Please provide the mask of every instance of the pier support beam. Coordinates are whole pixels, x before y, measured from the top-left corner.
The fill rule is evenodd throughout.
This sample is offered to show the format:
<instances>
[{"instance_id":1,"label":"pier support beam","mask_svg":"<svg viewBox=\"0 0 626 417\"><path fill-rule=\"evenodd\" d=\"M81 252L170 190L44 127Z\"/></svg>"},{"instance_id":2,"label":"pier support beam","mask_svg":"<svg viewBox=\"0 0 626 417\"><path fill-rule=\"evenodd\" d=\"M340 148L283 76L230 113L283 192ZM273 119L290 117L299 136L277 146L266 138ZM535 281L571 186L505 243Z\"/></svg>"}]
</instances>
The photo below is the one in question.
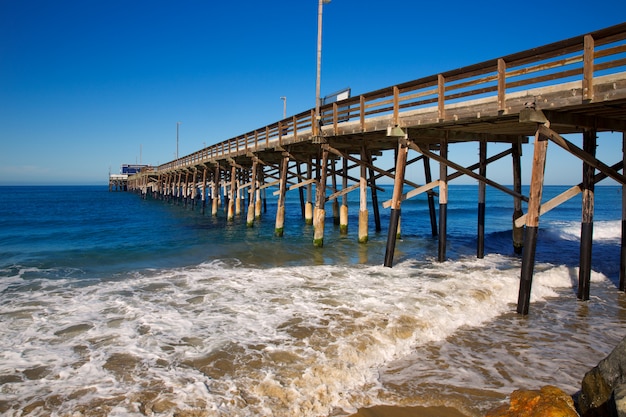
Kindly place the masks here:
<instances>
[{"instance_id":1,"label":"pier support beam","mask_svg":"<svg viewBox=\"0 0 626 417\"><path fill-rule=\"evenodd\" d=\"M516 226L516 220L523 215L522 206L522 200L518 197L514 197L514 206L512 231L513 245L514 253L518 255L522 254L524 239L524 226ZM522 190L521 171L521 143L513 143L512 146L513 181L513 191L520 195Z\"/></svg>"},{"instance_id":2,"label":"pier support beam","mask_svg":"<svg viewBox=\"0 0 626 417\"><path fill-rule=\"evenodd\" d=\"M368 220L367 197L367 168L365 164L361 164L360 169L359 188L360 192L359 199L360 203L359 210L358 237L358 243L367 243L369 238L368 233ZM368 161L367 151L364 145L361 149L361 157L362 161Z\"/></svg>"},{"instance_id":3,"label":"pier support beam","mask_svg":"<svg viewBox=\"0 0 626 417\"><path fill-rule=\"evenodd\" d=\"M194 169L193 172L192 178L192 182L189 189L191 202L191 209L193 210L195 209L195 205L197 193L197 169Z\"/></svg>"},{"instance_id":4,"label":"pier support beam","mask_svg":"<svg viewBox=\"0 0 626 417\"><path fill-rule=\"evenodd\" d=\"M323 147L322 151L321 166L321 170L318 181L316 185L316 209L314 213L314 236L313 243L315 247L323 247L325 222L325 213L326 191L327 169L329 153L327 147Z\"/></svg>"},{"instance_id":5,"label":"pier support beam","mask_svg":"<svg viewBox=\"0 0 626 417\"><path fill-rule=\"evenodd\" d=\"M444 162L440 162L439 196L439 229L438 252L438 261L442 262L446 260L447 232L447 211L448 189L447 166ZM448 140L447 135L440 140L440 155L443 160L448 160Z\"/></svg>"},{"instance_id":6,"label":"pier support beam","mask_svg":"<svg viewBox=\"0 0 626 417\"><path fill-rule=\"evenodd\" d=\"M402 196L406 164L408 152L408 146L405 139L398 139L398 145L393 194L392 199L390 217L390 221L388 233L386 251L384 261L384 266L388 267L392 267L396 242L398 226L400 221Z\"/></svg>"},{"instance_id":7,"label":"pier support beam","mask_svg":"<svg viewBox=\"0 0 626 417\"><path fill-rule=\"evenodd\" d=\"M247 227L254 227L255 212L255 208L256 206L255 202L256 196L257 182L257 178L258 162L253 160L249 192L249 202L247 210Z\"/></svg>"},{"instance_id":8,"label":"pier support beam","mask_svg":"<svg viewBox=\"0 0 626 417\"><path fill-rule=\"evenodd\" d=\"M234 220L235 212L236 190L236 166L231 164L231 168L230 181L228 195L227 218L230 221Z\"/></svg>"},{"instance_id":9,"label":"pier support beam","mask_svg":"<svg viewBox=\"0 0 626 417\"><path fill-rule=\"evenodd\" d=\"M518 297L517 312L523 315L527 315L529 310L531 288L534 269L537 239L541 201L542 197L544 176L546 157L548 142L548 138L541 134L538 127L535 138L528 206L527 211L526 223L519 292Z\"/></svg>"},{"instance_id":10,"label":"pier support beam","mask_svg":"<svg viewBox=\"0 0 626 417\"><path fill-rule=\"evenodd\" d=\"M203 173L202 188L201 186L202 192L201 200L202 202L201 212L204 216L206 207L207 189L207 174L208 168L204 165Z\"/></svg>"},{"instance_id":11,"label":"pier support beam","mask_svg":"<svg viewBox=\"0 0 626 417\"><path fill-rule=\"evenodd\" d=\"M340 234L344 235L348 235L348 211L347 194L343 194L340 209L339 223L340 229ZM343 163L342 172L342 190L346 190L348 187L348 178L347 174L348 170L348 161L346 158L342 158Z\"/></svg>"},{"instance_id":12,"label":"pier support beam","mask_svg":"<svg viewBox=\"0 0 626 417\"><path fill-rule=\"evenodd\" d=\"M477 258L481 259L484 258L485 221L486 197L486 185L484 181L479 181L478 188L478 204L477 239ZM479 146L479 175L482 177L486 177L486 168L487 142L481 139Z\"/></svg>"},{"instance_id":13,"label":"pier support beam","mask_svg":"<svg viewBox=\"0 0 626 417\"><path fill-rule=\"evenodd\" d=\"M621 247L620 260L619 289L622 291L626 291L626 183L622 183L622 210L621 233ZM623 155L622 159L625 167L626 167L626 133L624 131L622 139L622 149Z\"/></svg>"},{"instance_id":14,"label":"pier support beam","mask_svg":"<svg viewBox=\"0 0 626 417\"><path fill-rule=\"evenodd\" d=\"M584 301L589 300L591 268L592 252L593 230L594 198L594 177L595 171L594 167L583 161L582 201L582 217L581 230L579 280L577 298ZM583 150L593 157L595 157L596 149L596 130L585 130L583 134Z\"/></svg>"},{"instance_id":15,"label":"pier support beam","mask_svg":"<svg viewBox=\"0 0 626 417\"><path fill-rule=\"evenodd\" d=\"M289 161L289 152L283 152L281 166L280 170L279 191L279 195L278 199L276 216L275 227L275 235L278 237L282 237L284 232L285 206L285 201L287 186L287 176Z\"/></svg>"},{"instance_id":16,"label":"pier support beam","mask_svg":"<svg viewBox=\"0 0 626 417\"><path fill-rule=\"evenodd\" d=\"M216 218L218 211L219 200L220 184L220 169L219 164L216 164L214 173L214 177L212 187L212 216Z\"/></svg>"},{"instance_id":17,"label":"pier support beam","mask_svg":"<svg viewBox=\"0 0 626 417\"><path fill-rule=\"evenodd\" d=\"M313 225L313 215L312 192L312 184L308 184L306 192L307 196L305 207L305 224L309 225ZM313 179L312 170L312 164L310 160L307 164L307 179Z\"/></svg>"},{"instance_id":18,"label":"pier support beam","mask_svg":"<svg viewBox=\"0 0 626 417\"><path fill-rule=\"evenodd\" d=\"M435 208L434 194L430 191L427 196L430 217L431 229L431 233L433 237L438 235L437 227L436 210ZM422 161L423 159L425 177L426 183L429 184L432 182L432 176L430 162L430 158L423 156Z\"/></svg>"}]
</instances>

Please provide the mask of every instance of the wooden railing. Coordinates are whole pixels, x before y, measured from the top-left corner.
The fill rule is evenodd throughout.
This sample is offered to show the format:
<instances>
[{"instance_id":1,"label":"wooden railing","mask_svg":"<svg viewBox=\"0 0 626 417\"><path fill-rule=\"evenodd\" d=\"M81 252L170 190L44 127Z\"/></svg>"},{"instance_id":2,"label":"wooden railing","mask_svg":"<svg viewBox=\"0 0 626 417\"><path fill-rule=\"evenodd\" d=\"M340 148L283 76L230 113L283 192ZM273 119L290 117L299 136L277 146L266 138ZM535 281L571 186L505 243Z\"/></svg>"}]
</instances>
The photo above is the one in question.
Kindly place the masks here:
<instances>
[{"instance_id":1,"label":"wooden railing","mask_svg":"<svg viewBox=\"0 0 626 417\"><path fill-rule=\"evenodd\" d=\"M392 122L397 125L403 112L427 108L436 108L439 120L446 120L446 106L452 104L479 98L493 97L497 102L499 111L505 112L507 95L530 88L543 87L571 81L582 81L583 100L593 101L593 78L626 70L626 23L577 37L496 59L374 91L320 107L320 116L325 126L332 126L332 132L336 133L339 125L346 122L359 123L363 132L367 118L379 116L391 117ZM282 145L283 138L289 137L292 141L302 134L310 136L317 134L314 110L309 110L272 124L216 144L186 156L159 166L158 172L174 170Z\"/></svg>"}]
</instances>

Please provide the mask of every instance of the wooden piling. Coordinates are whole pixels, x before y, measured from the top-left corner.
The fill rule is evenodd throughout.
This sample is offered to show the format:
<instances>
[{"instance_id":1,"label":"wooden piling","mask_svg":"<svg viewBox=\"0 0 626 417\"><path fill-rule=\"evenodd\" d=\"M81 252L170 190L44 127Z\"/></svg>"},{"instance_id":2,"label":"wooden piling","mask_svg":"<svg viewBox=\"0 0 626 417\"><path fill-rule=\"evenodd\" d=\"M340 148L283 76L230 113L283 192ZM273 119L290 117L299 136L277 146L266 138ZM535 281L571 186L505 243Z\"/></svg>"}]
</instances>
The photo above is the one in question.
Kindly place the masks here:
<instances>
[{"instance_id":1,"label":"wooden piling","mask_svg":"<svg viewBox=\"0 0 626 417\"><path fill-rule=\"evenodd\" d=\"M371 195L373 212L374 216L375 226L375 230L378 234L382 229L380 217L380 210L378 202L378 191L376 185L376 175L374 170L372 166L373 159L370 151L368 149L367 154L367 160L369 164L369 183Z\"/></svg>"},{"instance_id":2,"label":"wooden piling","mask_svg":"<svg viewBox=\"0 0 626 417\"><path fill-rule=\"evenodd\" d=\"M619 288L622 291L626 291L626 183L622 183L622 204L621 237L620 263ZM622 151L623 155L622 159L625 167L626 167L626 132L622 132Z\"/></svg>"},{"instance_id":3,"label":"wooden piling","mask_svg":"<svg viewBox=\"0 0 626 417\"><path fill-rule=\"evenodd\" d=\"M367 197L367 169L365 164L361 164L360 167L359 190L360 191L359 198L360 205L359 206L358 240L359 243L367 243L369 238L368 233L368 220ZM361 161L368 161L368 158L366 149L363 145L361 148Z\"/></svg>"},{"instance_id":4,"label":"wooden piling","mask_svg":"<svg viewBox=\"0 0 626 417\"><path fill-rule=\"evenodd\" d=\"M332 202L333 224L338 226L340 223L340 216L339 201L336 197ZM336 163L334 160L331 165L332 169L332 174L331 179L332 183L331 185L332 189L332 193L336 193L338 191L337 184L337 176Z\"/></svg>"},{"instance_id":5,"label":"wooden piling","mask_svg":"<svg viewBox=\"0 0 626 417\"><path fill-rule=\"evenodd\" d=\"M193 173L192 182L190 186L190 190L191 208L193 211L195 208L196 199L197 193L197 170L198 169L194 168Z\"/></svg>"},{"instance_id":6,"label":"wooden piling","mask_svg":"<svg viewBox=\"0 0 626 417\"><path fill-rule=\"evenodd\" d=\"M207 186L207 173L208 169L205 164L203 171L203 176L201 189L202 191L201 202L202 200L201 212L204 216L206 207Z\"/></svg>"},{"instance_id":7,"label":"wooden piling","mask_svg":"<svg viewBox=\"0 0 626 417\"><path fill-rule=\"evenodd\" d=\"M261 186L264 182L264 171L262 165L257 168L257 181L255 203L255 218L259 219L261 217L263 200L262 195ZM265 188L263 188L263 196L265 192Z\"/></svg>"},{"instance_id":8,"label":"wooden piling","mask_svg":"<svg viewBox=\"0 0 626 417\"><path fill-rule=\"evenodd\" d=\"M545 165L548 142L548 138L541 134L538 127L535 138L528 206L527 210L526 225L519 291L518 297L517 312L523 315L527 315L529 310L531 288L534 269L537 239L541 201L542 197Z\"/></svg>"},{"instance_id":9,"label":"wooden piling","mask_svg":"<svg viewBox=\"0 0 626 417\"><path fill-rule=\"evenodd\" d=\"M306 192L305 215L305 224L309 225L313 225L313 216L312 189L313 186L310 182L306 187ZM313 178L312 161L307 162L307 172L306 176L308 180Z\"/></svg>"},{"instance_id":10,"label":"wooden piling","mask_svg":"<svg viewBox=\"0 0 626 417\"><path fill-rule=\"evenodd\" d=\"M327 173L327 169L329 154L327 147L322 147L321 170L318 181L316 184L316 210L314 213L314 234L313 245L316 247L323 247L324 238L325 218L326 187Z\"/></svg>"},{"instance_id":11,"label":"wooden piling","mask_svg":"<svg viewBox=\"0 0 626 417\"><path fill-rule=\"evenodd\" d=\"M513 221L512 232L513 245L514 253L520 255L522 252L524 241L524 226L516 226L516 220L523 215L521 198L516 196L514 199ZM522 190L521 169L521 143L512 143L512 149L513 179L513 191L520 195Z\"/></svg>"},{"instance_id":12,"label":"wooden piling","mask_svg":"<svg viewBox=\"0 0 626 417\"><path fill-rule=\"evenodd\" d=\"M228 197L227 216L227 220L231 221L234 220L235 215L236 183L236 167L233 163L231 166L230 183L228 189Z\"/></svg>"},{"instance_id":13,"label":"wooden piling","mask_svg":"<svg viewBox=\"0 0 626 417\"><path fill-rule=\"evenodd\" d=\"M397 237L397 233L400 220L401 210L401 204L404 180L408 151L408 147L404 138L399 138L398 143L393 193L391 206L390 219L385 256L384 261L384 266L388 267L392 267Z\"/></svg>"},{"instance_id":14,"label":"wooden piling","mask_svg":"<svg viewBox=\"0 0 626 417\"><path fill-rule=\"evenodd\" d=\"M247 212L247 227L254 227L255 211L255 202L257 183L257 176L258 164L257 160L254 160L252 166L251 171L251 177L249 191L249 202Z\"/></svg>"},{"instance_id":15,"label":"wooden piling","mask_svg":"<svg viewBox=\"0 0 626 417\"><path fill-rule=\"evenodd\" d=\"M348 212L347 193L344 193L341 198L342 198L340 209L339 223L340 229L340 234L347 235L348 231ZM342 190L346 190L348 187L348 178L347 174L348 170L348 161L346 158L342 158L342 164L343 162L342 171Z\"/></svg>"},{"instance_id":16,"label":"wooden piling","mask_svg":"<svg viewBox=\"0 0 626 417\"><path fill-rule=\"evenodd\" d=\"M215 165L214 177L212 187L212 208L211 212L213 217L216 217L218 213L219 198L220 182L220 171L219 164Z\"/></svg>"},{"instance_id":17,"label":"wooden piling","mask_svg":"<svg viewBox=\"0 0 626 417\"><path fill-rule=\"evenodd\" d=\"M434 197L433 193L429 192L427 195L431 227L431 232L432 236L437 236L437 224ZM426 183L429 184L432 182L432 176L430 162L430 158L423 156L422 161L423 159L425 177Z\"/></svg>"},{"instance_id":18,"label":"wooden piling","mask_svg":"<svg viewBox=\"0 0 626 417\"><path fill-rule=\"evenodd\" d=\"M478 188L478 218L477 225L478 223L477 232L477 258L481 259L484 258L485 221L486 195L486 185L484 181L479 181ZM487 164L486 166L487 145L486 141L481 140L479 146L479 161L480 165L479 170L479 175L482 177L486 177L486 172Z\"/></svg>"},{"instance_id":19,"label":"wooden piling","mask_svg":"<svg viewBox=\"0 0 626 417\"><path fill-rule=\"evenodd\" d=\"M446 260L447 232L447 211L448 189L447 165L440 161L439 197L439 224L438 257L438 261L442 262ZM440 142L440 156L447 161L448 155L448 143L447 132Z\"/></svg>"},{"instance_id":20,"label":"wooden piling","mask_svg":"<svg viewBox=\"0 0 626 417\"><path fill-rule=\"evenodd\" d=\"M579 280L577 298L584 301L589 300L593 233L594 195L594 179L595 171L594 167L583 161L582 202L582 216L581 229L580 252ZM596 151L596 130L585 130L583 134L583 150L595 158Z\"/></svg>"},{"instance_id":21,"label":"wooden piling","mask_svg":"<svg viewBox=\"0 0 626 417\"><path fill-rule=\"evenodd\" d=\"M280 169L279 192L277 205L277 209L275 225L275 235L278 237L282 237L284 232L285 206L285 201L287 186L287 174L289 162L289 152L283 152L282 156L282 160Z\"/></svg>"}]
</instances>

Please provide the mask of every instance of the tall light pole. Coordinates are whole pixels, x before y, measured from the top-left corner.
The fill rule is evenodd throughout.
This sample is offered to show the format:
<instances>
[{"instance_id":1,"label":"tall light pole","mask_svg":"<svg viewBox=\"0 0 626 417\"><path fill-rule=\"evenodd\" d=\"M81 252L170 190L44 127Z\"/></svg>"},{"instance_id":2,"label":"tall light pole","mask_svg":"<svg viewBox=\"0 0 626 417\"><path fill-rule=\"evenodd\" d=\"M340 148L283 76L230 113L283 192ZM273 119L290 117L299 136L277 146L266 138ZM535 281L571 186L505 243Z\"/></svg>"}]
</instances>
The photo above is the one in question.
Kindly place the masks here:
<instances>
[{"instance_id":1,"label":"tall light pole","mask_svg":"<svg viewBox=\"0 0 626 417\"><path fill-rule=\"evenodd\" d=\"M286 112L287 98L284 96L280 97L283 102L283 119L286 119Z\"/></svg>"},{"instance_id":2,"label":"tall light pole","mask_svg":"<svg viewBox=\"0 0 626 417\"><path fill-rule=\"evenodd\" d=\"M319 129L321 120L320 111L320 93L321 71L322 42L322 23L323 5L330 3L331 0L319 0L318 9L318 25L317 48L317 62L316 85L316 101L315 114L318 132L316 133L320 135Z\"/></svg>"},{"instance_id":3,"label":"tall light pole","mask_svg":"<svg viewBox=\"0 0 626 417\"><path fill-rule=\"evenodd\" d=\"M178 121L176 125L177 126L176 135L176 159L178 159L179 155L179 127L182 122Z\"/></svg>"}]
</instances>

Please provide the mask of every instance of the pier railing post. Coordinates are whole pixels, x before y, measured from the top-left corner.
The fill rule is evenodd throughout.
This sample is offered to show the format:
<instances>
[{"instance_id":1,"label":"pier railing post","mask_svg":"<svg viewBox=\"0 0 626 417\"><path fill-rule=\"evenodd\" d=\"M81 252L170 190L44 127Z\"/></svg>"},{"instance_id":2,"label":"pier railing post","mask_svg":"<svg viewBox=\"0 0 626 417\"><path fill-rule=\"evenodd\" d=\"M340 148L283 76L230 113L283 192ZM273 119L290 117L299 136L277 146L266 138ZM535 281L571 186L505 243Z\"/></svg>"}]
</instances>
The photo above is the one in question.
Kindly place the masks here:
<instances>
[{"instance_id":1,"label":"pier railing post","mask_svg":"<svg viewBox=\"0 0 626 417\"><path fill-rule=\"evenodd\" d=\"M536 130L535 138L528 206L527 210L526 225L518 299L517 312L523 315L527 315L529 310L530 296L534 269L537 239L541 201L542 197L545 166L548 141L548 138L540 134L539 129Z\"/></svg>"}]
</instances>

